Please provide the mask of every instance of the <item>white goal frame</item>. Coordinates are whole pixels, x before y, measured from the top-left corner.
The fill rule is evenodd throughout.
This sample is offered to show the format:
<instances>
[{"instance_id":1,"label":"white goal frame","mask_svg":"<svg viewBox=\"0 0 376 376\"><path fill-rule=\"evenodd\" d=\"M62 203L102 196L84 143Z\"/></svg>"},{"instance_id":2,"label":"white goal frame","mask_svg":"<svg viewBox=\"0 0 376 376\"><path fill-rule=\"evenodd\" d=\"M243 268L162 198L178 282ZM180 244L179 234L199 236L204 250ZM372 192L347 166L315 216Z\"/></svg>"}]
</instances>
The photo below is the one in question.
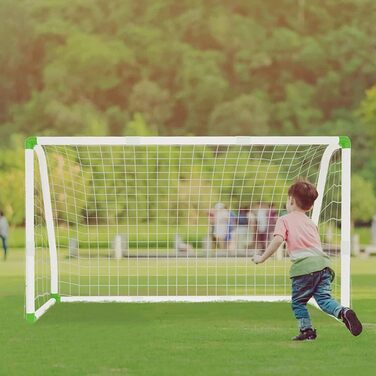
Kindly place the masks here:
<instances>
[{"instance_id":1,"label":"white goal frame","mask_svg":"<svg viewBox=\"0 0 376 376\"><path fill-rule=\"evenodd\" d=\"M350 305L350 233L351 229L350 210L351 174L351 149L350 140L344 136L336 137L331 137L29 137L25 144L25 191L26 204L25 208L26 238L26 319L31 322L35 321L57 302L208 302L229 301L268 302L291 302L291 296L77 296L65 297L59 295L58 270L58 261L48 173L46 158L43 146L52 145L78 146L101 145L192 145L327 145L321 161L317 188L319 196L315 203L312 214L312 220L318 225L322 204L322 198L331 157L336 150L341 150L341 251L341 304L346 306ZM49 248L50 276L50 299L36 310L35 304L35 238L34 217L35 213L34 200L34 167L35 157L38 163L43 197L43 202Z\"/></svg>"}]
</instances>

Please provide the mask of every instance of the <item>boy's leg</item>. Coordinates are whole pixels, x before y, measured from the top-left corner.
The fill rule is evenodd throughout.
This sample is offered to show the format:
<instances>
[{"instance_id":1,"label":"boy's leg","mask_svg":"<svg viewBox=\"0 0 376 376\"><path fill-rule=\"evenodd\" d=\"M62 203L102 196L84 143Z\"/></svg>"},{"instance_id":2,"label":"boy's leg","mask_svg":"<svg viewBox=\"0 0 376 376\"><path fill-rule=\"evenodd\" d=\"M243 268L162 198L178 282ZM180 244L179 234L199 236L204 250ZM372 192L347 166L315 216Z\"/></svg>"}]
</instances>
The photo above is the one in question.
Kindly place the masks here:
<instances>
[{"instance_id":1,"label":"boy's leg","mask_svg":"<svg viewBox=\"0 0 376 376\"><path fill-rule=\"evenodd\" d=\"M325 312L337 318L340 318L340 312L344 307L339 304L331 295L331 286L332 274L328 268L322 269L322 271L315 273L315 290L313 296L321 309Z\"/></svg>"},{"instance_id":2,"label":"boy's leg","mask_svg":"<svg viewBox=\"0 0 376 376\"><path fill-rule=\"evenodd\" d=\"M302 331L309 328L312 328L312 325L309 313L307 307L307 303L312 296L312 275L305 275L301 276L292 278L292 309L296 319L298 320L299 329Z\"/></svg>"},{"instance_id":3,"label":"boy's leg","mask_svg":"<svg viewBox=\"0 0 376 376\"><path fill-rule=\"evenodd\" d=\"M330 269L326 268L316 275L318 278L315 290L314 295L313 295L320 308L325 312L334 316L342 320L345 324L349 331L355 336L359 335L362 331L362 325L356 315L354 311L349 308L341 306L337 301L332 298L331 293L331 274Z\"/></svg>"}]
</instances>

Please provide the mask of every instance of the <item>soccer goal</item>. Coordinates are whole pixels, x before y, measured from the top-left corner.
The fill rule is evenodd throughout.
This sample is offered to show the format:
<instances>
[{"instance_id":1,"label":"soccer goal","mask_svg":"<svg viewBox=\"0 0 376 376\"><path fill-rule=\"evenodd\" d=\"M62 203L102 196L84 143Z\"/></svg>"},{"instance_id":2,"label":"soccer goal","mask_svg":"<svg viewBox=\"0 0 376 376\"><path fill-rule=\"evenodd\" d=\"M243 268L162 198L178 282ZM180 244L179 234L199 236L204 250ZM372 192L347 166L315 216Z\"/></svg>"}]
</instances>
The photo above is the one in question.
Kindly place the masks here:
<instances>
[{"instance_id":1,"label":"soccer goal","mask_svg":"<svg viewBox=\"0 0 376 376\"><path fill-rule=\"evenodd\" d=\"M333 295L348 307L350 297L350 140L346 137L30 137L25 144L26 182L26 319L34 322L56 302L178 302L257 301L274 302L290 300L289 260L283 247L265 264L254 265L250 258L256 253L261 253L272 236L276 218L284 213L288 187L299 178L306 178L317 186L319 197L308 214L318 226L324 249L332 258L336 276L333 286Z\"/></svg>"}]
</instances>

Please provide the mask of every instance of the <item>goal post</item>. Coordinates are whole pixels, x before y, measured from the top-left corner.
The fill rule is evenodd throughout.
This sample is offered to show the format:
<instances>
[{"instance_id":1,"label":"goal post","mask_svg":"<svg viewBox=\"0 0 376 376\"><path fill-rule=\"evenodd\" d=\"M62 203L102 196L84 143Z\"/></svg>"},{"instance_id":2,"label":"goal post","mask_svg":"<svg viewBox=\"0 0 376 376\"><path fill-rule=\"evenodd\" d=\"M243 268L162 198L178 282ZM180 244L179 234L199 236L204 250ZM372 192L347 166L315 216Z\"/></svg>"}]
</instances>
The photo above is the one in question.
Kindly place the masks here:
<instances>
[{"instance_id":1,"label":"goal post","mask_svg":"<svg viewBox=\"0 0 376 376\"><path fill-rule=\"evenodd\" d=\"M254 265L250 259L256 253L260 253L271 238L276 218L283 213L288 187L299 178L308 179L317 186L319 196L313 208L308 214L318 226L324 249L332 258L337 277L334 283L334 295L344 306L350 303L350 172L351 145L348 137L240 137L30 137L25 141L26 315L27 321L35 321L57 302L145 302L290 301L289 261L284 251L261 265Z\"/></svg>"}]
</instances>

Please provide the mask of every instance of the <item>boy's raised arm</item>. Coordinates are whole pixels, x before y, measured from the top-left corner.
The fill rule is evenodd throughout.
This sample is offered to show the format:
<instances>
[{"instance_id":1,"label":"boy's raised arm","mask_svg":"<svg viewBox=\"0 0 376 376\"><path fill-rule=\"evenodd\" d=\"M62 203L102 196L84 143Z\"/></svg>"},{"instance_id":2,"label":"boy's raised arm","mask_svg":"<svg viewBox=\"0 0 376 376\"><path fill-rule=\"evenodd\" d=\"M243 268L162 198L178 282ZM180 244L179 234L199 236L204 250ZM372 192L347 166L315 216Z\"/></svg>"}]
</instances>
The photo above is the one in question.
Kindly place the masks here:
<instances>
[{"instance_id":1,"label":"boy's raised arm","mask_svg":"<svg viewBox=\"0 0 376 376\"><path fill-rule=\"evenodd\" d=\"M283 242L284 240L282 236L280 235L275 235L263 254L261 255L253 255L252 260L256 265L265 261L276 252Z\"/></svg>"}]
</instances>

